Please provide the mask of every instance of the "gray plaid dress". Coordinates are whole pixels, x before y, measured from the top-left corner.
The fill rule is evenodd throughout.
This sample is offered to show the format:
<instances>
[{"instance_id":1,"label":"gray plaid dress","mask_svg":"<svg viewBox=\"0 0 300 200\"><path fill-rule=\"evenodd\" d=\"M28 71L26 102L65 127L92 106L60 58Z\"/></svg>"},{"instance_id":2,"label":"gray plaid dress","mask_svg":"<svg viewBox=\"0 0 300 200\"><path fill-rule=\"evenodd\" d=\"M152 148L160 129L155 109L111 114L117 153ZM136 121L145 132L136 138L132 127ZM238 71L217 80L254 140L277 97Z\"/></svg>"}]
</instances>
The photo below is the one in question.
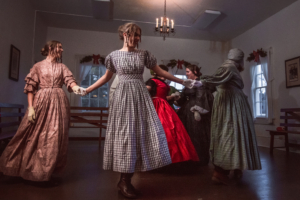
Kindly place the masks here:
<instances>
[{"instance_id":1,"label":"gray plaid dress","mask_svg":"<svg viewBox=\"0 0 300 200\"><path fill-rule=\"evenodd\" d=\"M138 171L146 171L158 168L172 163L164 130L158 117L151 98L143 80L143 74L145 66L150 69L156 66L156 59L149 52L141 50L136 50L129 52L116 50L107 56L105 62L106 68L112 72L117 73L119 78L119 82L114 93L114 96L111 102L107 127L105 143L103 168L106 170L111 170L123 173L132 173Z\"/></svg>"},{"instance_id":2,"label":"gray plaid dress","mask_svg":"<svg viewBox=\"0 0 300 200\"><path fill-rule=\"evenodd\" d=\"M213 164L226 170L240 169L241 170L256 170L261 169L261 165L259 153L257 147L256 137L253 120L250 107L246 96L242 90L244 86L242 78L236 66L234 61L227 60L216 72L213 76L202 76L201 80L204 85L210 85L217 86L217 93L214 99L212 114L211 131L211 142L210 146L211 156Z\"/></svg>"}]
</instances>

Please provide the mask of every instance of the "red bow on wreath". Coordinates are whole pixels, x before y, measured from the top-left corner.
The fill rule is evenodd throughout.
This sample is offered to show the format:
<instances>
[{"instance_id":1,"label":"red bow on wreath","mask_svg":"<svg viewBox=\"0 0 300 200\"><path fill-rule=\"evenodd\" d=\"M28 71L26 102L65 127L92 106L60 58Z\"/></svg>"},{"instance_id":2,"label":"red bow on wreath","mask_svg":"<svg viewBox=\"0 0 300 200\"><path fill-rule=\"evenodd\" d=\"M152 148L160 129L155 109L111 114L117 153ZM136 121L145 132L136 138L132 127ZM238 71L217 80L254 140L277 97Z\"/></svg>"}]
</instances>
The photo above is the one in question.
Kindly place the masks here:
<instances>
[{"instance_id":1,"label":"red bow on wreath","mask_svg":"<svg viewBox=\"0 0 300 200\"><path fill-rule=\"evenodd\" d=\"M178 70L179 69L183 69L182 65L184 64L184 60L180 60L182 61L178 60L177 65Z\"/></svg>"},{"instance_id":2,"label":"red bow on wreath","mask_svg":"<svg viewBox=\"0 0 300 200\"><path fill-rule=\"evenodd\" d=\"M99 64L100 55L98 54L99 55L94 55L93 53L93 64Z\"/></svg>"},{"instance_id":3,"label":"red bow on wreath","mask_svg":"<svg viewBox=\"0 0 300 200\"><path fill-rule=\"evenodd\" d=\"M255 58L254 61L258 63L260 61L259 57L259 53L255 51L253 51L253 54Z\"/></svg>"}]
</instances>

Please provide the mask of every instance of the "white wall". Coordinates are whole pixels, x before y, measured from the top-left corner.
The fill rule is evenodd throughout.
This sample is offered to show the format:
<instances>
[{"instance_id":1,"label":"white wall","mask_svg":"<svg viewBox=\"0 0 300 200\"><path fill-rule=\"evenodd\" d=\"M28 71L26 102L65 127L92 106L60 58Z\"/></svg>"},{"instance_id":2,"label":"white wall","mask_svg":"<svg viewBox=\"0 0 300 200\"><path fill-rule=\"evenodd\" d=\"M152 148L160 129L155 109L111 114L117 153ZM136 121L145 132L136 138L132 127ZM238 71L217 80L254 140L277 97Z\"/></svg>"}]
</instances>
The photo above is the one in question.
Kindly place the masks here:
<instances>
[{"instance_id":1,"label":"white wall","mask_svg":"<svg viewBox=\"0 0 300 200\"><path fill-rule=\"evenodd\" d=\"M142 42L140 45L140 49L145 49L150 51L156 57L160 64L162 64L161 60L176 59L184 60L192 62L193 61L199 62L199 64L202 68L201 70L203 74L211 74L222 64L224 52L228 51L227 44L216 42L194 40L167 38L164 42L162 37L154 37L142 36ZM118 34L101 32L65 29L48 27L47 40L57 40L62 42L64 50L63 57L63 61L74 74L76 64L75 57L77 55L90 55L95 54L106 55L115 50L122 48L123 43L118 38ZM144 77L145 80L151 77L149 70L145 70ZM91 130L85 130L83 135L88 136L93 135ZM72 136L76 136L79 131L72 129L71 134Z\"/></svg>"},{"instance_id":2,"label":"white wall","mask_svg":"<svg viewBox=\"0 0 300 200\"><path fill-rule=\"evenodd\" d=\"M47 32L47 26L43 19L39 14L39 12L37 12L36 17L35 27L34 40L34 63L38 62L44 59L45 59L45 57L41 55L40 50L43 48L47 41L46 42Z\"/></svg>"},{"instance_id":3,"label":"white wall","mask_svg":"<svg viewBox=\"0 0 300 200\"><path fill-rule=\"evenodd\" d=\"M23 92L24 86L25 84L24 79L27 74L32 66L33 27L34 21L34 11L31 4L28 0L7 0L5 1L1 1L0 12L0 53L1 57L0 62L0 81L1 89L0 102L4 103L8 103L23 104L27 107L27 96ZM11 44L18 48L21 52L20 60L20 64L19 81L17 82L9 79L8 76L9 72L10 52L10 48Z\"/></svg>"},{"instance_id":4,"label":"white wall","mask_svg":"<svg viewBox=\"0 0 300 200\"><path fill-rule=\"evenodd\" d=\"M254 50L261 48L265 48L272 47L274 52L273 55L273 71L274 79L272 87L273 87L273 101L274 125L256 125L256 130L259 144L263 146L269 146L269 135L265 130L270 129L274 129L279 126L280 121L279 117L281 108L296 108L300 107L300 87L297 87L286 89L285 66L285 60L299 56L300 56L300 28L299 24L300 14L300 1L296 1L296 2L272 16L246 32L232 40L232 46L242 49L247 56ZM251 83L249 69L250 64L246 62L246 69L243 75L245 86L244 92L250 97L250 93ZM300 137L290 135L290 141L300 143ZM276 140L277 144L282 144L283 142L282 138Z\"/></svg>"}]
</instances>

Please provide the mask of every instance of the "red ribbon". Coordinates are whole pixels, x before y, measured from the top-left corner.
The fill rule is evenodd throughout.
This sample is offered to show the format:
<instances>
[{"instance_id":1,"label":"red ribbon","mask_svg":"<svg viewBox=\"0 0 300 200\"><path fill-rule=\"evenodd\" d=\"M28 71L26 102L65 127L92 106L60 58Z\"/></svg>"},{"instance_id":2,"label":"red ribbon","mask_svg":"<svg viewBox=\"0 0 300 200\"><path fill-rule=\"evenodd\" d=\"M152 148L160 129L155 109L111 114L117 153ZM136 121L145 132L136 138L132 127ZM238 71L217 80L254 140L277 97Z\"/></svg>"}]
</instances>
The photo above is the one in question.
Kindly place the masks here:
<instances>
[{"instance_id":1,"label":"red ribbon","mask_svg":"<svg viewBox=\"0 0 300 200\"><path fill-rule=\"evenodd\" d=\"M177 65L178 70L179 69L183 69L182 65L184 64L184 60L180 60L182 61L178 60Z\"/></svg>"},{"instance_id":2,"label":"red ribbon","mask_svg":"<svg viewBox=\"0 0 300 200\"><path fill-rule=\"evenodd\" d=\"M100 55L98 54L99 55L94 55L93 53L93 64L99 64Z\"/></svg>"},{"instance_id":3,"label":"red ribbon","mask_svg":"<svg viewBox=\"0 0 300 200\"><path fill-rule=\"evenodd\" d=\"M255 51L253 51L253 55L255 56L255 62L259 63L258 62L260 61L259 57L259 53Z\"/></svg>"}]
</instances>

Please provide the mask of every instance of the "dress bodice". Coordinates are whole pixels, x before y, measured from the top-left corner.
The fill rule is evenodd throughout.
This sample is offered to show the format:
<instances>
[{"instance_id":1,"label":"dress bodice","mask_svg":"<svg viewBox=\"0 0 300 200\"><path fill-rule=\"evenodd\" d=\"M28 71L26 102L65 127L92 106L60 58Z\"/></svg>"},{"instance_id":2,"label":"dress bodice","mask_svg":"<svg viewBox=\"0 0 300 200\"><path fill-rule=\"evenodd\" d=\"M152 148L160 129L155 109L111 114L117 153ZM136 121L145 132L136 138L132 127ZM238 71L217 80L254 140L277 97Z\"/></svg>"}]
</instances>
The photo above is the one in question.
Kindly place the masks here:
<instances>
[{"instance_id":1,"label":"dress bodice","mask_svg":"<svg viewBox=\"0 0 300 200\"><path fill-rule=\"evenodd\" d=\"M170 86L166 84L166 83L159 79L153 78L152 80L154 81L157 87L155 97L158 97L166 100L166 96L168 95L170 88Z\"/></svg>"},{"instance_id":2,"label":"dress bodice","mask_svg":"<svg viewBox=\"0 0 300 200\"><path fill-rule=\"evenodd\" d=\"M71 71L64 64L60 63L52 63L46 60L46 59L42 61L35 64L31 69L29 74L25 77L26 85L24 91L26 93L31 92L36 93L39 85L41 89L48 88L62 88L62 85L65 84L70 92L73 90L70 87L73 82L77 83L76 82Z\"/></svg>"}]
</instances>

